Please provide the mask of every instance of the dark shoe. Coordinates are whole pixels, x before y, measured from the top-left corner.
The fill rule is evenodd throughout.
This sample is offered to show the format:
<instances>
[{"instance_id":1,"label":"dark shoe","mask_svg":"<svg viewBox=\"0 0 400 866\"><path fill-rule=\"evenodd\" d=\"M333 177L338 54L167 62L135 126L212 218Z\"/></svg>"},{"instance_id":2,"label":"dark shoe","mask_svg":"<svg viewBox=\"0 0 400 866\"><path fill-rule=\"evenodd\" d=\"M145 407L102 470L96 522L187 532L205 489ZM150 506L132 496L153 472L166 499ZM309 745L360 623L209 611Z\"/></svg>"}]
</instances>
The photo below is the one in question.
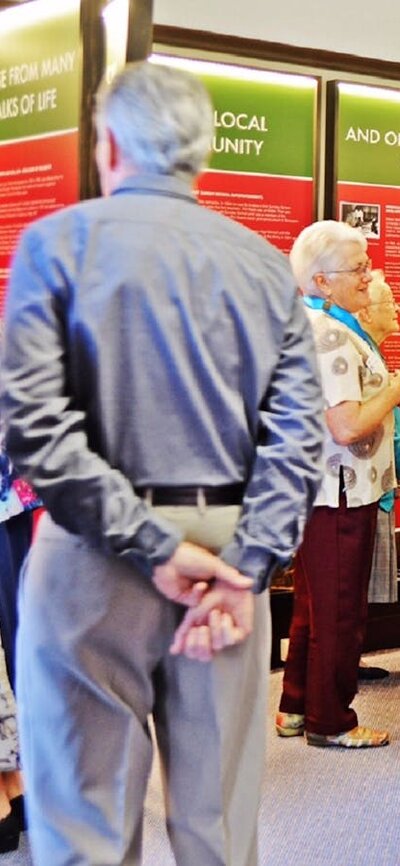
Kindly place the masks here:
<instances>
[{"instance_id":1,"label":"dark shoe","mask_svg":"<svg viewBox=\"0 0 400 866\"><path fill-rule=\"evenodd\" d=\"M0 854L6 853L10 851L18 850L20 832L18 822L12 811L6 817L0 820Z\"/></svg>"},{"instance_id":2,"label":"dark shoe","mask_svg":"<svg viewBox=\"0 0 400 866\"><path fill-rule=\"evenodd\" d=\"M307 744L322 747L329 747L336 746L348 748L357 748L380 747L388 744L390 739L388 731L383 731L357 726L349 731L334 735L324 735L308 732L306 734Z\"/></svg>"},{"instance_id":3,"label":"dark shoe","mask_svg":"<svg viewBox=\"0 0 400 866\"><path fill-rule=\"evenodd\" d=\"M11 810L18 823L19 830L23 832L27 830L27 824L24 795L20 795L10 800Z\"/></svg>"},{"instance_id":4,"label":"dark shoe","mask_svg":"<svg viewBox=\"0 0 400 866\"><path fill-rule=\"evenodd\" d=\"M358 671L358 679L368 681L377 680L385 678L389 676L389 671L385 669L379 667L371 666L359 666Z\"/></svg>"}]
</instances>

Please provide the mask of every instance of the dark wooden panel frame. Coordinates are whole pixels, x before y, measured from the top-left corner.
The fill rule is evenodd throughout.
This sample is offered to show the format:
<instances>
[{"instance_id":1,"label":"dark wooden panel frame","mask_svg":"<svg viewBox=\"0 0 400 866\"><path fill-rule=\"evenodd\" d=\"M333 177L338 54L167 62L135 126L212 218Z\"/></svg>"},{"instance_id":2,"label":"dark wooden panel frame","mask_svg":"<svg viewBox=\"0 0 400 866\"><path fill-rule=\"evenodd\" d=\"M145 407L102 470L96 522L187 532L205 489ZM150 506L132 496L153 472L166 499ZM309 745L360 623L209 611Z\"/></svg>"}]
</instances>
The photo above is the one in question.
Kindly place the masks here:
<instances>
[{"instance_id":1,"label":"dark wooden panel frame","mask_svg":"<svg viewBox=\"0 0 400 866\"><path fill-rule=\"evenodd\" d=\"M326 124L325 147L325 179L324 202L324 219L330 219L335 218L337 201L336 189L337 183L337 164L338 154L337 131L338 93L338 81L327 81L326 106Z\"/></svg>"},{"instance_id":2,"label":"dark wooden panel frame","mask_svg":"<svg viewBox=\"0 0 400 866\"><path fill-rule=\"evenodd\" d=\"M129 0L129 20L126 61L131 62L144 59L151 53L152 47L152 29L153 7L153 0Z\"/></svg>"},{"instance_id":3,"label":"dark wooden panel frame","mask_svg":"<svg viewBox=\"0 0 400 866\"><path fill-rule=\"evenodd\" d=\"M228 35L205 31L155 24L153 31L153 42L183 49L202 50L273 62L308 67L314 69L332 70L365 76L400 80L400 63L336 52L315 49L279 43Z\"/></svg>"},{"instance_id":4,"label":"dark wooden panel frame","mask_svg":"<svg viewBox=\"0 0 400 866\"><path fill-rule=\"evenodd\" d=\"M100 194L98 175L94 157L96 136L93 121L94 98L105 70L105 37L102 13L109 0L81 0L81 29L83 60L82 91L80 125L80 199L92 198ZM153 0L129 0L129 16L126 61L144 60L151 51Z\"/></svg>"},{"instance_id":5,"label":"dark wooden panel frame","mask_svg":"<svg viewBox=\"0 0 400 866\"><path fill-rule=\"evenodd\" d=\"M93 121L94 97L105 70L105 44L104 31L101 14L105 5L104 0L81 0L80 9L80 22L82 45L82 83L80 125L80 198L85 199L99 195L100 190L97 170L94 157L95 143L95 129Z\"/></svg>"}]
</instances>

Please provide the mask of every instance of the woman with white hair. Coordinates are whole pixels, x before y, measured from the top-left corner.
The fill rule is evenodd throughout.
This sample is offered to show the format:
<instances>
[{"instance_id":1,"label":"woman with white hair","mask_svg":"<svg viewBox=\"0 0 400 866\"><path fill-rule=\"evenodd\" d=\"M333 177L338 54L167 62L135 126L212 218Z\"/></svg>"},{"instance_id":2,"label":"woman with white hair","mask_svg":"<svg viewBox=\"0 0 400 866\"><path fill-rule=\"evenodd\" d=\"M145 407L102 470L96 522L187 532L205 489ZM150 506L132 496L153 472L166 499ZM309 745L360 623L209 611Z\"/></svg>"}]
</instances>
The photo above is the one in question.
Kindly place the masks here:
<instances>
[{"instance_id":1,"label":"woman with white hair","mask_svg":"<svg viewBox=\"0 0 400 866\"><path fill-rule=\"evenodd\" d=\"M328 220L315 223L303 230L295 242L290 255L293 271L304 296L314 334L325 400L324 476L302 544L296 556L294 577L295 593L288 657L286 661L282 696L276 720L277 733L282 736L306 734L307 744L319 746L364 747L386 745L389 741L389 733L359 726L357 716L351 704L357 691L357 677L367 618L367 597L374 543L378 502L382 494L395 486L393 443L393 408L400 400L400 373L390 376L376 346L361 327L354 315L370 304L368 288L371 278L366 239L359 231L343 223Z\"/></svg>"},{"instance_id":2,"label":"woman with white hair","mask_svg":"<svg viewBox=\"0 0 400 866\"><path fill-rule=\"evenodd\" d=\"M376 537L368 597L370 603L395 603L398 597L397 578L397 559L395 533L394 490L389 490L379 499ZM400 330L399 317L399 307L394 298L392 290L386 281L384 271L379 268L371 272L372 279L369 287L370 305L359 312L358 318L362 327L375 342L378 347L392 334L398 334ZM394 410L394 444L396 477L400 478L400 409L396 406ZM389 673L384 669L364 667L361 671L361 678L372 679L381 678Z\"/></svg>"}]
</instances>

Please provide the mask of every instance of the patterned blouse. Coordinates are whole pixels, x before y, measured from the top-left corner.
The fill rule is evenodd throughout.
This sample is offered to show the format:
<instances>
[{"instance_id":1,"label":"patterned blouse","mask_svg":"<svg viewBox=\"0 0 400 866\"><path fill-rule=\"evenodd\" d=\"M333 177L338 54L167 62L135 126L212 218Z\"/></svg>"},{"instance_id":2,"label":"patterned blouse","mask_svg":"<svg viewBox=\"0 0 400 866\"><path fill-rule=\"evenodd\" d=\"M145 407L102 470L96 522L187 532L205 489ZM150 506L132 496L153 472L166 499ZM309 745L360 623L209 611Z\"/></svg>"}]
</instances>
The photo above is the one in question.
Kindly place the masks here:
<instances>
[{"instance_id":1,"label":"patterned blouse","mask_svg":"<svg viewBox=\"0 0 400 866\"><path fill-rule=\"evenodd\" d=\"M32 510L41 506L41 501L26 482L18 478L14 470L10 459L5 451L4 442L4 429L0 420L0 523L23 512Z\"/></svg>"},{"instance_id":2,"label":"patterned blouse","mask_svg":"<svg viewBox=\"0 0 400 866\"><path fill-rule=\"evenodd\" d=\"M375 396L389 384L389 374L381 357L371 346L348 327L320 310L307 309L313 329L322 381L326 410L348 400L363 403ZM394 466L393 431L393 414L392 410L374 432L347 446L340 445L334 440L326 426L324 449L324 477L314 505L321 506L337 507L339 503L339 473L342 466L348 507L357 507L379 500L383 493L393 489L396 485Z\"/></svg>"}]
</instances>

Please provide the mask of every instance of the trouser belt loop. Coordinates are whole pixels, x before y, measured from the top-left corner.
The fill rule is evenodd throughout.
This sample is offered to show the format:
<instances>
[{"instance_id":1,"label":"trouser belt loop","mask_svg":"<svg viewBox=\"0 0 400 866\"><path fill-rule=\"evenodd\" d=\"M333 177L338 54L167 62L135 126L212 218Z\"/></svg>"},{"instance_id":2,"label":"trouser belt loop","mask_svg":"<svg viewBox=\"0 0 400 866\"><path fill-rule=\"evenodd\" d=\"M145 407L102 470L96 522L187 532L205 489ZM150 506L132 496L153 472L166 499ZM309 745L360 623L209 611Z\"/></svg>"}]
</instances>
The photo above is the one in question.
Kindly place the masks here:
<instances>
[{"instance_id":1,"label":"trouser belt loop","mask_svg":"<svg viewBox=\"0 0 400 866\"><path fill-rule=\"evenodd\" d=\"M204 516L206 513L207 509L207 505L205 493L203 488L199 486L197 493L197 507L200 515Z\"/></svg>"}]
</instances>

